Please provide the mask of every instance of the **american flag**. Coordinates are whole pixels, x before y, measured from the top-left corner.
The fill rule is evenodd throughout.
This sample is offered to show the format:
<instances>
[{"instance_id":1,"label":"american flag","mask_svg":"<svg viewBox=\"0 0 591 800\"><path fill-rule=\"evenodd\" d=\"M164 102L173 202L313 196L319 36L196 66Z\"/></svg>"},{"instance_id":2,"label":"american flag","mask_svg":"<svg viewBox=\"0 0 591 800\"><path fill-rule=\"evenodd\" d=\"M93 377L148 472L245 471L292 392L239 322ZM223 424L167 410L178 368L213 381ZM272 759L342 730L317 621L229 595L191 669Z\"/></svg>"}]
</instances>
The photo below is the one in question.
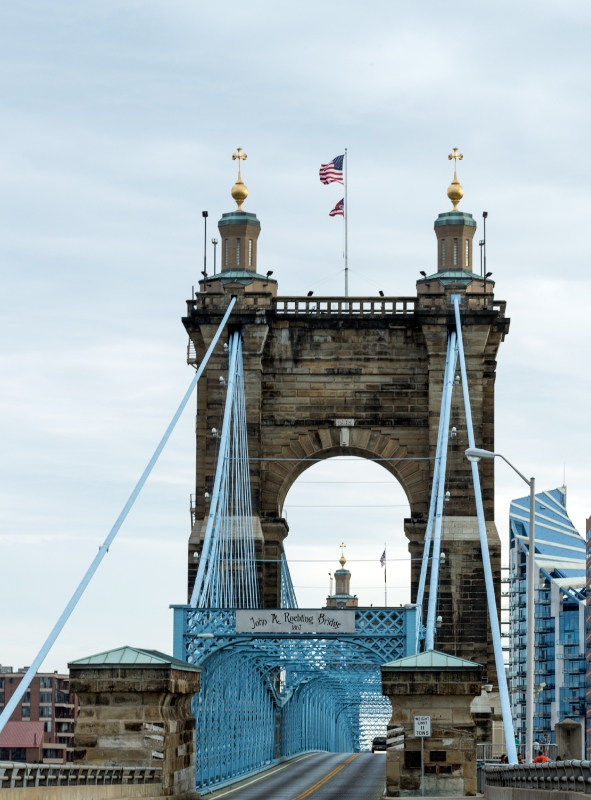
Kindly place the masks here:
<instances>
[{"instance_id":1,"label":"american flag","mask_svg":"<svg viewBox=\"0 0 591 800\"><path fill-rule=\"evenodd\" d=\"M343 183L343 169L344 155L339 155L330 162L326 164L322 164L319 173L320 180L323 184L327 185L333 182L338 182Z\"/></svg>"},{"instance_id":2,"label":"american flag","mask_svg":"<svg viewBox=\"0 0 591 800\"><path fill-rule=\"evenodd\" d=\"M385 566L386 560L386 551L385 549L380 559L380 563L382 567Z\"/></svg>"},{"instance_id":3,"label":"american flag","mask_svg":"<svg viewBox=\"0 0 591 800\"><path fill-rule=\"evenodd\" d=\"M334 208L329 213L329 215L333 217L339 215L344 216L344 199L342 199L342 200L338 202Z\"/></svg>"}]
</instances>

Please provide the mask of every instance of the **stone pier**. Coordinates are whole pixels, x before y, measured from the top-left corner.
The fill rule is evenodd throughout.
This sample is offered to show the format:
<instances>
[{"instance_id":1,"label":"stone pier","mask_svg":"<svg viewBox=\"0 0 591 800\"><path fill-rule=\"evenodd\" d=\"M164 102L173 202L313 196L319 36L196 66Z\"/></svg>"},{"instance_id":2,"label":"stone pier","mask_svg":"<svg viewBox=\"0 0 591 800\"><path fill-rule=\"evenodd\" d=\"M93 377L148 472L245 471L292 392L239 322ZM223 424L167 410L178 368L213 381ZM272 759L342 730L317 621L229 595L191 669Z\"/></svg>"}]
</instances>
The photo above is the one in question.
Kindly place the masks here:
<instances>
[{"instance_id":1,"label":"stone pier","mask_svg":"<svg viewBox=\"0 0 591 800\"><path fill-rule=\"evenodd\" d=\"M191 709L192 696L200 690L200 670L190 664L155 651L124 647L69 663L71 690L78 695L80 704L74 739L74 763L98 766L161 767L163 772L162 796L182 798L197 798L195 791L195 721Z\"/></svg>"},{"instance_id":2,"label":"stone pier","mask_svg":"<svg viewBox=\"0 0 591 800\"><path fill-rule=\"evenodd\" d=\"M431 736L423 740L425 796L468 796L477 794L476 745L479 735L482 714L474 715L471 709L474 699L481 697L483 669L481 665L436 651L428 651L417 655L397 660L382 666L382 693L390 698L393 713L388 728L387 769L385 798L421 795L421 739L414 736L414 716L427 715L431 720Z\"/></svg>"}]
</instances>

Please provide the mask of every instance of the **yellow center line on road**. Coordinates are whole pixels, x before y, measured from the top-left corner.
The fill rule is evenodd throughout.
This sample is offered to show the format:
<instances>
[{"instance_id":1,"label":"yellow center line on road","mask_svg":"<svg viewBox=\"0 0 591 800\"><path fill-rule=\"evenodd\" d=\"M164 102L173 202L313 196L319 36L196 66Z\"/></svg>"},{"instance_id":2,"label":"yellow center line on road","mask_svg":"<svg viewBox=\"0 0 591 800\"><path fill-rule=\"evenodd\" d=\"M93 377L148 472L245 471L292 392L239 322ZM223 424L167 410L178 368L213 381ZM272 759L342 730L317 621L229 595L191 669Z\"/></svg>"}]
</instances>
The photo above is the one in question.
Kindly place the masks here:
<instances>
[{"instance_id":1,"label":"yellow center line on road","mask_svg":"<svg viewBox=\"0 0 591 800\"><path fill-rule=\"evenodd\" d=\"M303 800L313 793L333 777L349 763L353 760L358 757L359 754L354 754L345 761L304 792L297 796L294 800Z\"/></svg>"}]
</instances>

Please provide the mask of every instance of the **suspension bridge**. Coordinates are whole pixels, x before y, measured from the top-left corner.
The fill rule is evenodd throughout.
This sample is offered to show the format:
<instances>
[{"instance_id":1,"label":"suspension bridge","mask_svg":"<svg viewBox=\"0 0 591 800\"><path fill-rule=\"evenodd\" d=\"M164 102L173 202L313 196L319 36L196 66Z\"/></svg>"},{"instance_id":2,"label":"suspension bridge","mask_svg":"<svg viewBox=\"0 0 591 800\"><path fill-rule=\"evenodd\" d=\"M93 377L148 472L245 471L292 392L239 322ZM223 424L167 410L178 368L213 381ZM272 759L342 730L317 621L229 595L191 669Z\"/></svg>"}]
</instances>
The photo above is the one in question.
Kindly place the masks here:
<instances>
[{"instance_id":1,"label":"suspension bridge","mask_svg":"<svg viewBox=\"0 0 591 800\"><path fill-rule=\"evenodd\" d=\"M494 493L492 464L467 463L462 451L478 446L492 448L494 437L494 377L497 350L508 328L504 304L495 301L485 280L471 271L471 245L476 223L455 209L436 220L439 272L417 281L417 297L326 298L278 297L276 282L256 272L256 244L260 227L255 215L238 210L223 216L220 225L226 263L218 276L204 276L199 292L187 302L188 362L196 369L192 382L151 460L83 580L18 688L23 694L108 550L192 395L197 387L197 477L188 554L188 603L174 606L174 657L201 669L201 689L191 705L195 719L195 787L198 792L212 791L293 758L317 751L336 754L368 751L375 736L384 735L392 716L392 703L382 692L381 666L436 649L484 667L486 680L498 693L509 761L517 762L499 629L500 545L493 520ZM290 531L281 509L290 486L311 465L327 458L349 455L373 459L397 478L408 496L412 516L404 522L412 563L412 602L398 608L299 609L282 543ZM466 241L465 264L446 269L444 251ZM0 717L0 731L21 699L15 694ZM240 266L240 248L248 247L248 267Z\"/></svg>"}]
</instances>

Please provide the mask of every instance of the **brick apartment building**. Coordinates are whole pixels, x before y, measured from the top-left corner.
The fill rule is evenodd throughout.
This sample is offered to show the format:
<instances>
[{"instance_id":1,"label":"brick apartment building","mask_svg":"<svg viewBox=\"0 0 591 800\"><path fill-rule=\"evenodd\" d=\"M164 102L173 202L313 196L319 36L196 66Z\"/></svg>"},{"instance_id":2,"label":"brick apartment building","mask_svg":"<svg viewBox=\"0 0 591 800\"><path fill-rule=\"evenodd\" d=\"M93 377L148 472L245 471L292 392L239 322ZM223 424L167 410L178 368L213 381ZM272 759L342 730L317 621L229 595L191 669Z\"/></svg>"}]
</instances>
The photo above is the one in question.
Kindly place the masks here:
<instances>
[{"instance_id":1,"label":"brick apartment building","mask_svg":"<svg viewBox=\"0 0 591 800\"><path fill-rule=\"evenodd\" d=\"M36 761L46 763L66 763L73 761L73 748L74 726L78 711L78 699L69 689L69 675L54 673L36 673L29 688L17 706L4 730L0 735L0 761ZM24 676L26 668L14 671L12 667L0 666L0 713L16 690Z\"/></svg>"}]
</instances>

